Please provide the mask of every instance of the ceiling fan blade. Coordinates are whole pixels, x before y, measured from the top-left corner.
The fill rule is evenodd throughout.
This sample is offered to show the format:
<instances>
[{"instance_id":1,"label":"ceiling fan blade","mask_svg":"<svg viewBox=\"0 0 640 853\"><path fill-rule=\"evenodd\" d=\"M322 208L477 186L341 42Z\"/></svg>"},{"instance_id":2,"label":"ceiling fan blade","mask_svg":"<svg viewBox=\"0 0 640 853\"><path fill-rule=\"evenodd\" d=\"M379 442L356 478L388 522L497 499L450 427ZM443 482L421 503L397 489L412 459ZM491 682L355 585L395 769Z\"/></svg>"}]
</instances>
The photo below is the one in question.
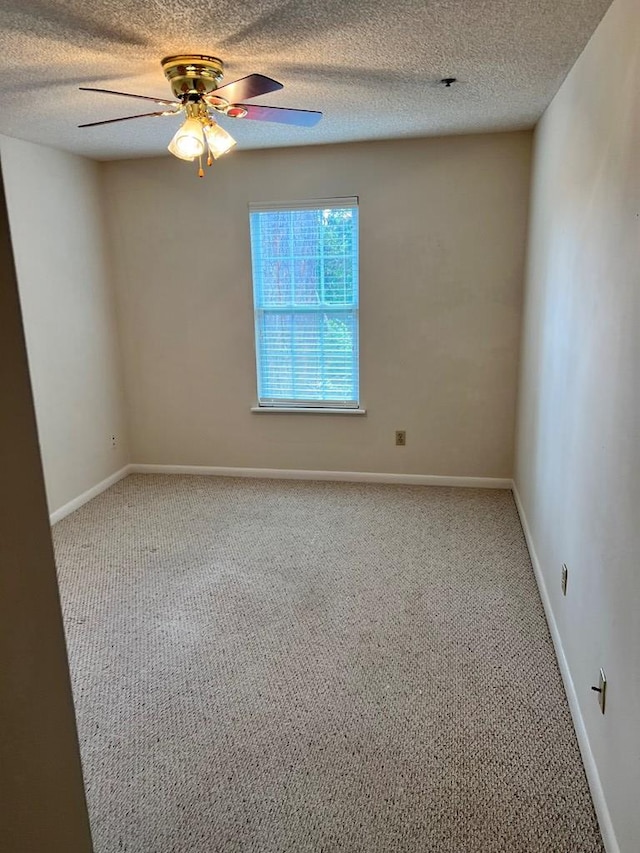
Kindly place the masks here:
<instances>
[{"instance_id":1,"label":"ceiling fan blade","mask_svg":"<svg viewBox=\"0 0 640 853\"><path fill-rule=\"evenodd\" d=\"M212 92L212 96L220 96L232 103L237 101L251 99L272 92L282 89L284 85L275 80L260 74L252 74L222 86Z\"/></svg>"},{"instance_id":2,"label":"ceiling fan blade","mask_svg":"<svg viewBox=\"0 0 640 853\"><path fill-rule=\"evenodd\" d=\"M151 112L153 113L140 114L95 122L78 125L79 128L91 127L134 119L151 116L163 116L168 114L164 111Z\"/></svg>"},{"instance_id":3,"label":"ceiling fan blade","mask_svg":"<svg viewBox=\"0 0 640 853\"><path fill-rule=\"evenodd\" d=\"M323 116L322 112L305 110L275 107L263 105L239 104L232 105L241 107L248 112L244 118L261 121L275 122L284 124L311 127L317 124Z\"/></svg>"},{"instance_id":4,"label":"ceiling fan blade","mask_svg":"<svg viewBox=\"0 0 640 853\"><path fill-rule=\"evenodd\" d=\"M166 105L179 105L180 101L152 97L135 94L121 92L105 89L89 87L81 87L78 88L83 91L90 91L115 95L151 101L157 104Z\"/></svg>"}]
</instances>

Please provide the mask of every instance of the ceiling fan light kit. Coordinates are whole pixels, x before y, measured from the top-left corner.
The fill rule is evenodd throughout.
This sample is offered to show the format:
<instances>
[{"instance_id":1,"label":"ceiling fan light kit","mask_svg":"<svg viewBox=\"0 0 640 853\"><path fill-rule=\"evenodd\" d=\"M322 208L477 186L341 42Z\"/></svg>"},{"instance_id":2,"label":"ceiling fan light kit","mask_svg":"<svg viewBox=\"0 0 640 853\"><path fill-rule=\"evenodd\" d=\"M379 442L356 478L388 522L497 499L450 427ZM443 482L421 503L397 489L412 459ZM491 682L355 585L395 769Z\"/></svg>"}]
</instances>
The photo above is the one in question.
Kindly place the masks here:
<instances>
[{"instance_id":1,"label":"ceiling fan light kit","mask_svg":"<svg viewBox=\"0 0 640 853\"><path fill-rule=\"evenodd\" d=\"M321 112L236 103L240 100L248 100L283 88L282 83L260 74L252 74L223 86L224 64L219 58L205 55L177 55L164 58L161 65L177 101L80 86L83 91L93 91L147 100L168 108L160 111L84 124L78 127L89 127L151 116L170 116L183 114L186 118L168 145L168 150L179 159L191 162L198 159L200 177L204 176L201 160L206 151L208 165L231 149L237 142L213 117L220 114L232 119L248 119L311 127L323 117Z\"/></svg>"},{"instance_id":2,"label":"ceiling fan light kit","mask_svg":"<svg viewBox=\"0 0 640 853\"><path fill-rule=\"evenodd\" d=\"M210 123L204 126L204 134L211 156L216 159L229 151L232 147L236 145L236 141L227 131L214 121L210 121Z\"/></svg>"},{"instance_id":3,"label":"ceiling fan light kit","mask_svg":"<svg viewBox=\"0 0 640 853\"><path fill-rule=\"evenodd\" d=\"M202 123L196 117L187 117L176 133L168 146L168 150L175 156L180 159L192 162L197 157L201 157L205 150L205 143Z\"/></svg>"}]
</instances>

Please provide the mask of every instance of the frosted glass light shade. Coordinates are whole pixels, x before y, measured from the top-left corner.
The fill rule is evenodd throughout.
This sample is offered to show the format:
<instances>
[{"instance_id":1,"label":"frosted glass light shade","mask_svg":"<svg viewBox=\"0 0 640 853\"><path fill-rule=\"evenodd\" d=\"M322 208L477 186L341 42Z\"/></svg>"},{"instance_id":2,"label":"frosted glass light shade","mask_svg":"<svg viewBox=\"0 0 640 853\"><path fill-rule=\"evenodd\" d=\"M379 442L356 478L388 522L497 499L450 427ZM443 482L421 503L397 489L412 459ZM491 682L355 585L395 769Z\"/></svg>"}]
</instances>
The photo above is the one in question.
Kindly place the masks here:
<instances>
[{"instance_id":1,"label":"frosted glass light shade","mask_svg":"<svg viewBox=\"0 0 640 853\"><path fill-rule=\"evenodd\" d=\"M169 144L168 149L173 155L180 159L188 161L192 161L203 154L205 150L205 143L202 124L197 118L187 118L178 130Z\"/></svg>"},{"instance_id":2,"label":"frosted glass light shade","mask_svg":"<svg viewBox=\"0 0 640 853\"><path fill-rule=\"evenodd\" d=\"M236 143L236 142L230 134L215 122L204 127L204 132L210 152L214 159L228 152Z\"/></svg>"}]
</instances>

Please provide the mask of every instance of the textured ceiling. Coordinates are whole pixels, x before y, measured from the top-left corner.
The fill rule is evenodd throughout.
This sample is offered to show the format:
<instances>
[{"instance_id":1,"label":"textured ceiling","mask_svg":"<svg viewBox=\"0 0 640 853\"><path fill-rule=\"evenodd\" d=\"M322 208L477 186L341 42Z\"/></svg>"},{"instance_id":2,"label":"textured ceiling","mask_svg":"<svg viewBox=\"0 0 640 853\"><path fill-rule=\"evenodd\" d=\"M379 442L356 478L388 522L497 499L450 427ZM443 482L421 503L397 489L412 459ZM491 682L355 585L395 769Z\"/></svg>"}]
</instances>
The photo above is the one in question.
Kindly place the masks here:
<instances>
[{"instance_id":1,"label":"textured ceiling","mask_svg":"<svg viewBox=\"0 0 640 853\"><path fill-rule=\"evenodd\" d=\"M147 111L144 102L78 91L79 84L170 98L171 94L158 62L166 55L187 52L217 55L226 62L225 82L257 71L284 82L284 90L256 99L256 103L321 110L325 118L314 128L295 128L248 121L221 119L243 148L250 148L528 128L538 119L609 6L609 0L396 0L394 4L368 0L193 0L186 2L175 0L0 0L0 132L101 159L162 154L179 120L173 117L151 118L80 130L77 124ZM437 82L448 75L460 80L448 90Z\"/></svg>"}]
</instances>

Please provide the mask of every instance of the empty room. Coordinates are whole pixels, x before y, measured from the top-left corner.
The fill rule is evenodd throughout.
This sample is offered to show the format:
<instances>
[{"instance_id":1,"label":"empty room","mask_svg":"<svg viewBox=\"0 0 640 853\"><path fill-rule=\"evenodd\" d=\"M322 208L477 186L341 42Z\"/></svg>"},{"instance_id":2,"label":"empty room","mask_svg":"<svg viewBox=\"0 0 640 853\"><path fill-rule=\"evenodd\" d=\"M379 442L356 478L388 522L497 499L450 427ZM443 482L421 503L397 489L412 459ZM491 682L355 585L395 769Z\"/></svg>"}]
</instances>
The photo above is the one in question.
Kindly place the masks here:
<instances>
[{"instance_id":1,"label":"empty room","mask_svg":"<svg viewBox=\"0 0 640 853\"><path fill-rule=\"evenodd\" d=\"M640 4L635 0L513 0L401 0L397 3L263 0L256 4L49 0L0 4L1 323L0 708L1 849L17 853L640 853Z\"/></svg>"}]
</instances>

